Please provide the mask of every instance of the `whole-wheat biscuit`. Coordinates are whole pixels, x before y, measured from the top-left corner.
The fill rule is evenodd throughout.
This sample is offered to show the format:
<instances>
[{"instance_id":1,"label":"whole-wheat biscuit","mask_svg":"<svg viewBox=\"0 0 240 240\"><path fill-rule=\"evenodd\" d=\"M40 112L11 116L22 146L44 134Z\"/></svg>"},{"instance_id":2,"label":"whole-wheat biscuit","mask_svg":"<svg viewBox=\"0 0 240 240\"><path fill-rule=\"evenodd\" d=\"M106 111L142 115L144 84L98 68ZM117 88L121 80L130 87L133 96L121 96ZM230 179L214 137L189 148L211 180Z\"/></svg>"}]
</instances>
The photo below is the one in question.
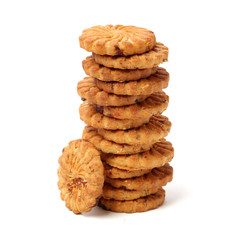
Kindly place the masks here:
<instances>
[{"instance_id":1,"label":"whole-wheat biscuit","mask_svg":"<svg viewBox=\"0 0 240 240\"><path fill-rule=\"evenodd\" d=\"M147 98L148 97L143 95L137 96L117 95L116 94L108 93L102 90L97 87L95 78L91 77L85 77L84 80L79 81L77 87L77 91L79 95L82 99L86 99L90 102L103 106L122 106L134 104L141 102Z\"/></svg>"},{"instance_id":2,"label":"whole-wheat biscuit","mask_svg":"<svg viewBox=\"0 0 240 240\"><path fill-rule=\"evenodd\" d=\"M105 179L105 183L109 183L112 187L117 188L123 188L127 190L149 190L154 189L154 190L158 189L163 186L165 186L168 182L172 181L173 175L173 168L168 164L165 165L161 167L155 168L149 173L139 177L124 179L114 179L107 177Z\"/></svg>"},{"instance_id":3,"label":"whole-wheat biscuit","mask_svg":"<svg viewBox=\"0 0 240 240\"><path fill-rule=\"evenodd\" d=\"M103 161L104 168L104 172L105 176L106 176L110 178L119 178L123 179L136 177L141 176L150 172L152 170L150 169L136 170L130 171L117 168L111 166L107 164Z\"/></svg>"},{"instance_id":4,"label":"whole-wheat biscuit","mask_svg":"<svg viewBox=\"0 0 240 240\"><path fill-rule=\"evenodd\" d=\"M125 69L137 69L152 68L158 66L159 64L168 60L168 48L161 43L157 42L153 49L147 52L140 54L130 56L126 57L122 56L112 56L93 54L93 57L97 63L105 66L110 68Z\"/></svg>"},{"instance_id":5,"label":"whole-wheat biscuit","mask_svg":"<svg viewBox=\"0 0 240 240\"><path fill-rule=\"evenodd\" d=\"M154 194L161 188L160 186L145 190L127 190L123 188L115 188L113 187L109 184L105 183L103 189L103 195L102 195L104 199L108 199L121 200L121 201L126 200L132 200L147 196L153 194Z\"/></svg>"},{"instance_id":6,"label":"whole-wheat biscuit","mask_svg":"<svg viewBox=\"0 0 240 240\"><path fill-rule=\"evenodd\" d=\"M65 203L67 208L77 214L83 212L89 212L97 203L98 199L101 195L104 181L104 172L103 165L101 161L99 152L94 146L94 145L84 140L79 139L70 142L67 147L63 149L61 157L59 158L59 162L60 166L58 170L58 175L59 179L58 183L58 187L61 192L61 198Z\"/></svg>"},{"instance_id":7,"label":"whole-wheat biscuit","mask_svg":"<svg viewBox=\"0 0 240 240\"><path fill-rule=\"evenodd\" d=\"M128 119L149 118L153 115L158 113L162 113L163 111L167 109L169 98L162 90L161 92L152 94L148 98L141 102L136 104L125 106L118 107L106 106L98 106L99 111L103 113L106 117L107 116L119 119Z\"/></svg>"},{"instance_id":8,"label":"whole-wheat biscuit","mask_svg":"<svg viewBox=\"0 0 240 240\"><path fill-rule=\"evenodd\" d=\"M130 119L117 119L103 115L102 113L97 110L96 105L92 104L87 101L85 101L80 105L79 109L80 119L86 123L86 124L91 126L95 128L101 128L113 130L120 129L128 129L138 127L148 122L150 118L142 119L134 119L136 120Z\"/></svg>"},{"instance_id":9,"label":"whole-wheat biscuit","mask_svg":"<svg viewBox=\"0 0 240 240\"><path fill-rule=\"evenodd\" d=\"M136 199L134 200L122 201L111 199L107 199L101 198L98 205L107 210L110 210L116 212L131 213L140 212L144 212L153 209L155 209L164 203L165 196L165 192L162 188L160 189L159 189L157 193L141 198Z\"/></svg>"},{"instance_id":10,"label":"whole-wheat biscuit","mask_svg":"<svg viewBox=\"0 0 240 240\"><path fill-rule=\"evenodd\" d=\"M84 129L82 137L86 140L90 142L99 150L100 150L105 153L110 153L122 155L123 154L132 154L142 152L148 150L146 149L150 149L151 145L146 144L140 145L135 145L119 144L105 139L100 135L98 134L97 129L94 128L90 126L86 126Z\"/></svg>"},{"instance_id":11,"label":"whole-wheat biscuit","mask_svg":"<svg viewBox=\"0 0 240 240\"><path fill-rule=\"evenodd\" d=\"M90 52L93 52L102 55L126 55L124 56L143 53L152 49L156 42L155 36L153 32L143 28L132 26L114 25L109 25L103 26L99 25L83 30L82 34L79 38L80 46L81 47Z\"/></svg>"},{"instance_id":12,"label":"whole-wheat biscuit","mask_svg":"<svg viewBox=\"0 0 240 240\"><path fill-rule=\"evenodd\" d=\"M163 68L158 67L157 72L146 78L143 78L136 81L116 82L109 82L96 80L96 85L101 89L106 92L121 95L150 95L153 93L158 92L167 87L169 82L169 73Z\"/></svg>"},{"instance_id":13,"label":"whole-wheat biscuit","mask_svg":"<svg viewBox=\"0 0 240 240\"><path fill-rule=\"evenodd\" d=\"M138 80L139 79L146 78L153 74L157 72L157 67L142 69L133 69L135 70L123 69L125 70L119 69L109 68L99 64L95 62L95 61L92 56L88 56L84 61L83 59L82 65L84 70L87 75L94 77L102 81L107 81L105 82L112 81L121 82Z\"/></svg>"},{"instance_id":14,"label":"whole-wheat biscuit","mask_svg":"<svg viewBox=\"0 0 240 240\"><path fill-rule=\"evenodd\" d=\"M133 145L144 144L153 144L163 138L167 136L170 131L171 127L171 123L168 119L168 118L160 114L158 114L151 117L149 122L137 128L130 129L126 130L114 130L98 129L98 133L106 139L110 141L116 142L116 143Z\"/></svg>"},{"instance_id":15,"label":"whole-wheat biscuit","mask_svg":"<svg viewBox=\"0 0 240 240\"><path fill-rule=\"evenodd\" d=\"M174 150L171 143L164 139L160 142L158 142L153 145L149 151L142 152L137 154L127 155L118 155L101 153L101 159L105 161L108 164L114 167L127 170L133 170L150 169L163 166L167 163L171 161L174 155Z\"/></svg>"}]
</instances>

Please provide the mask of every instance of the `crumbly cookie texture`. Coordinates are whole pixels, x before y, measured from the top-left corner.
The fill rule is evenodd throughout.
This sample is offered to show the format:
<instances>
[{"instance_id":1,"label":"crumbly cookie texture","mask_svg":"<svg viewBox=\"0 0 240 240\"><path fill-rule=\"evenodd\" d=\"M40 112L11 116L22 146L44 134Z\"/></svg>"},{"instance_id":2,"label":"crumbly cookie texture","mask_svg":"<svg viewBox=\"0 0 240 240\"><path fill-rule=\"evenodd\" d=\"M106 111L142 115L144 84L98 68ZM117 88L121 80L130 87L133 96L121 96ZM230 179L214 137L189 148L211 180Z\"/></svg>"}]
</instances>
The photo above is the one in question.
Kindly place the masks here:
<instances>
[{"instance_id":1,"label":"crumbly cookie texture","mask_svg":"<svg viewBox=\"0 0 240 240\"><path fill-rule=\"evenodd\" d=\"M107 199L101 198L98 205L107 210L110 210L116 212L132 213L139 212L144 212L153 209L155 209L164 203L165 196L165 192L162 188L160 189L159 189L157 193L141 198L139 198L134 200L122 201L111 199Z\"/></svg>"},{"instance_id":2,"label":"crumbly cookie texture","mask_svg":"<svg viewBox=\"0 0 240 240\"><path fill-rule=\"evenodd\" d=\"M79 109L80 119L84 121L86 124L91 126L95 128L102 128L111 130L122 129L126 129L135 128L140 126L148 122L150 118L142 119L134 119L136 120L130 119L117 119L103 115L94 104L90 104L87 100L80 105Z\"/></svg>"},{"instance_id":3,"label":"crumbly cookie texture","mask_svg":"<svg viewBox=\"0 0 240 240\"><path fill-rule=\"evenodd\" d=\"M98 149L105 153L110 153L122 155L123 154L132 154L142 152L147 150L151 148L151 145L146 144L140 145L135 145L119 144L105 139L100 135L98 134L97 129L94 128L90 126L86 126L84 129L82 137L86 140L90 142Z\"/></svg>"},{"instance_id":4,"label":"crumbly cookie texture","mask_svg":"<svg viewBox=\"0 0 240 240\"><path fill-rule=\"evenodd\" d=\"M174 150L171 143L164 139L160 142L158 142L153 145L150 150L136 154L128 155L118 155L101 153L101 159L105 161L108 164L114 167L126 170L133 170L150 169L163 166L167 163L171 161L174 156Z\"/></svg>"},{"instance_id":5,"label":"crumbly cookie texture","mask_svg":"<svg viewBox=\"0 0 240 240\"><path fill-rule=\"evenodd\" d=\"M101 89L109 93L112 93L120 95L150 95L153 93L158 92L167 87L169 82L169 74L164 68L158 67L156 73L152 74L151 76L134 81L118 82L109 82L96 80L96 85Z\"/></svg>"},{"instance_id":6,"label":"crumbly cookie texture","mask_svg":"<svg viewBox=\"0 0 240 240\"><path fill-rule=\"evenodd\" d=\"M150 189L142 190L127 190L123 188L115 188L110 185L111 184L105 183L103 189L103 197L104 199L108 199L121 200L121 201L126 200L132 200L137 199L143 197L145 197L149 195L154 194L160 189L160 186L154 187Z\"/></svg>"},{"instance_id":7,"label":"crumbly cookie texture","mask_svg":"<svg viewBox=\"0 0 240 240\"><path fill-rule=\"evenodd\" d=\"M67 208L72 211L76 214L84 212L89 212L96 204L101 195L104 181L104 170L103 165L100 158L100 154L98 150L94 146L94 145L84 140L78 139L70 142L67 147L63 149L61 157L59 158L59 162L58 175L59 179L58 183L58 187L61 193L61 198L65 203Z\"/></svg>"},{"instance_id":8,"label":"crumbly cookie texture","mask_svg":"<svg viewBox=\"0 0 240 240\"><path fill-rule=\"evenodd\" d=\"M164 62L168 60L168 48L161 43L157 42L153 49L149 51L142 54L133 55L128 57L121 56L115 57L104 55L100 55L93 53L93 57L97 63L105 66L110 68L125 69L139 69L152 68L158 66L159 64Z\"/></svg>"},{"instance_id":9,"label":"crumbly cookie texture","mask_svg":"<svg viewBox=\"0 0 240 240\"><path fill-rule=\"evenodd\" d=\"M99 111L100 111L106 116L107 116L119 119L132 119L145 118L143 119L149 118L153 115L159 113L161 113L167 109L169 98L162 90L161 92L152 94L148 98L141 102L140 103L126 106L116 107L102 106L98 106Z\"/></svg>"},{"instance_id":10,"label":"crumbly cookie texture","mask_svg":"<svg viewBox=\"0 0 240 240\"><path fill-rule=\"evenodd\" d=\"M171 127L171 123L168 119L168 118L160 114L158 114L151 117L149 122L145 124L138 128L135 128L127 130L114 130L98 129L98 133L106 139L112 141L116 142L116 143L133 145L144 144L153 144L163 138L167 136L170 131Z\"/></svg>"},{"instance_id":11,"label":"crumbly cookie texture","mask_svg":"<svg viewBox=\"0 0 240 240\"><path fill-rule=\"evenodd\" d=\"M102 90L97 87L95 78L91 77L85 77L83 80L79 81L77 87L77 91L79 95L82 99L86 99L91 102L102 106L122 106L129 105L141 102L147 98L148 96L141 95L137 96L119 95L108 93Z\"/></svg>"},{"instance_id":12,"label":"crumbly cookie texture","mask_svg":"<svg viewBox=\"0 0 240 240\"><path fill-rule=\"evenodd\" d=\"M114 25L109 25L103 26L99 25L83 30L82 34L79 38L80 46L81 47L90 52L93 52L97 54L104 55L109 55L113 56L118 55L124 55L126 56L136 54L140 54L150 50L155 46L156 40L154 33L144 28L137 27L133 26Z\"/></svg>"},{"instance_id":13,"label":"crumbly cookie texture","mask_svg":"<svg viewBox=\"0 0 240 240\"><path fill-rule=\"evenodd\" d=\"M154 168L150 173L138 177L125 179L114 179L107 177L105 179L105 183L109 183L112 187L119 188L123 188L127 190L146 190L157 189L161 187L166 185L168 182L172 181L173 175L173 168L168 164L158 168Z\"/></svg>"},{"instance_id":14,"label":"crumbly cookie texture","mask_svg":"<svg viewBox=\"0 0 240 240\"><path fill-rule=\"evenodd\" d=\"M109 177L110 178L114 178L112 179L118 178L122 179L138 177L148 173L152 170L150 169L136 170L130 171L117 168L113 167L109 165L103 161L104 168L104 172L105 176Z\"/></svg>"},{"instance_id":15,"label":"crumbly cookie texture","mask_svg":"<svg viewBox=\"0 0 240 240\"><path fill-rule=\"evenodd\" d=\"M95 62L95 61L92 56L88 56L84 61L83 59L82 65L84 70L87 75L94 77L102 81L107 81L105 82L112 81L121 82L138 80L139 79L146 78L153 74L157 72L157 67L142 69L133 69L135 70L123 69L125 70L119 69L109 68L99 64Z\"/></svg>"}]
</instances>

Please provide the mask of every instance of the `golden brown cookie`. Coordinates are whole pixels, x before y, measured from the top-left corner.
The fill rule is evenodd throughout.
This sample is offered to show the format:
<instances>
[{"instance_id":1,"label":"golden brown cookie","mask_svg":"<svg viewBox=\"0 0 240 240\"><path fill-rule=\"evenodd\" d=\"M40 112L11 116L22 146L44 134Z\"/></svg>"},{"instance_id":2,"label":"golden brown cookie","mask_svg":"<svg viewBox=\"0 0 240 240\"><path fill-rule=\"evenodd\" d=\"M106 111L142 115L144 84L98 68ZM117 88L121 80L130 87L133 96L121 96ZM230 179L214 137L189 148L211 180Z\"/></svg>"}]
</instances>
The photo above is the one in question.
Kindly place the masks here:
<instances>
[{"instance_id":1,"label":"golden brown cookie","mask_svg":"<svg viewBox=\"0 0 240 240\"><path fill-rule=\"evenodd\" d=\"M80 46L81 47L90 52L93 52L102 55L126 55L124 56L143 53L152 49L156 42L155 36L153 32L146 29L133 26L114 25L109 25L103 26L99 25L83 30L82 34L79 38Z\"/></svg>"},{"instance_id":2,"label":"golden brown cookie","mask_svg":"<svg viewBox=\"0 0 240 240\"><path fill-rule=\"evenodd\" d=\"M105 183L103 189L103 198L106 199L123 200L132 200L147 196L153 194L154 194L161 188L160 186L146 190L127 190L123 188L115 188L113 187L109 184Z\"/></svg>"},{"instance_id":3,"label":"golden brown cookie","mask_svg":"<svg viewBox=\"0 0 240 240\"><path fill-rule=\"evenodd\" d=\"M167 87L169 82L169 73L163 68L158 67L157 72L150 76L146 78L140 79L136 81L116 82L109 82L96 80L96 85L101 89L106 92L121 95L150 95L153 93L158 92Z\"/></svg>"},{"instance_id":4,"label":"golden brown cookie","mask_svg":"<svg viewBox=\"0 0 240 240\"><path fill-rule=\"evenodd\" d=\"M98 133L107 140L122 144L136 145L141 144L153 144L163 138L167 136L170 131L171 127L171 123L168 119L168 118L160 114L158 114L151 117L149 122L137 128L130 129L126 130L114 130L98 129Z\"/></svg>"},{"instance_id":5,"label":"golden brown cookie","mask_svg":"<svg viewBox=\"0 0 240 240\"><path fill-rule=\"evenodd\" d=\"M173 168L168 164L165 165L161 167L155 168L149 173L139 177L124 179L114 179L107 177L105 179L105 183L109 183L112 187L117 188L123 188L127 190L149 190L153 189L156 190L163 186L165 186L168 182L172 181L173 175Z\"/></svg>"},{"instance_id":6,"label":"golden brown cookie","mask_svg":"<svg viewBox=\"0 0 240 240\"><path fill-rule=\"evenodd\" d=\"M164 203L165 196L165 192L162 188L160 189L159 189L157 193L141 198L139 198L135 200L122 201L110 199L107 199L101 198L98 205L107 210L110 210L116 212L132 213L139 212L144 212L153 209L155 209Z\"/></svg>"},{"instance_id":7,"label":"golden brown cookie","mask_svg":"<svg viewBox=\"0 0 240 240\"><path fill-rule=\"evenodd\" d=\"M95 78L91 77L85 77L84 80L79 81L77 87L77 91L79 95L82 99L86 99L90 102L103 106L122 106L134 104L141 102L147 98L148 96L141 95L139 96L115 95L117 94L108 93L100 89L96 86L96 82Z\"/></svg>"},{"instance_id":8,"label":"golden brown cookie","mask_svg":"<svg viewBox=\"0 0 240 240\"><path fill-rule=\"evenodd\" d=\"M162 90L161 92L152 94L146 99L143 102L136 104L125 106L118 107L102 106L98 106L99 111L103 113L106 117L107 116L119 119L132 119L145 118L143 119L149 118L153 115L158 113L162 113L163 111L167 109L169 98Z\"/></svg>"},{"instance_id":9,"label":"golden brown cookie","mask_svg":"<svg viewBox=\"0 0 240 240\"><path fill-rule=\"evenodd\" d=\"M152 170L150 169L136 170L130 171L117 168L111 166L107 164L103 161L104 168L104 172L105 176L106 176L110 178L119 178L123 179L136 177L141 176L150 172Z\"/></svg>"},{"instance_id":10,"label":"golden brown cookie","mask_svg":"<svg viewBox=\"0 0 240 240\"><path fill-rule=\"evenodd\" d=\"M69 142L67 147L64 148L61 157L59 158L59 162L60 166L58 170L58 175L59 179L58 183L58 187L61 192L61 198L65 203L67 208L77 214L84 212L89 212L96 204L98 199L101 195L104 181L104 172L103 165L100 158L100 154L98 150L94 146L94 145L84 140L80 139Z\"/></svg>"},{"instance_id":11,"label":"golden brown cookie","mask_svg":"<svg viewBox=\"0 0 240 240\"><path fill-rule=\"evenodd\" d=\"M105 139L100 135L98 134L97 129L94 128L90 126L86 126L84 129L82 137L86 140L90 142L99 150L100 150L105 153L122 154L132 154L142 152L148 150L146 149L150 149L151 145L146 144L140 145L135 145L119 144Z\"/></svg>"},{"instance_id":12,"label":"golden brown cookie","mask_svg":"<svg viewBox=\"0 0 240 240\"><path fill-rule=\"evenodd\" d=\"M93 57L97 63L105 66L110 68L125 69L139 69L152 68L158 66L159 64L168 60L168 48L161 43L156 43L156 44L153 49L145 53L126 57L122 56L115 57L104 55L93 54Z\"/></svg>"},{"instance_id":13,"label":"golden brown cookie","mask_svg":"<svg viewBox=\"0 0 240 240\"><path fill-rule=\"evenodd\" d=\"M127 155L123 155L105 154L101 153L101 159L105 161L108 164L114 167L127 170L133 170L150 169L158 167L160 167L171 161L174 155L174 150L171 143L163 139L162 141L154 144L149 151L142 152L137 154Z\"/></svg>"},{"instance_id":14,"label":"golden brown cookie","mask_svg":"<svg viewBox=\"0 0 240 240\"><path fill-rule=\"evenodd\" d=\"M84 121L86 124L96 128L101 128L113 130L120 129L128 129L138 127L148 122L150 118L142 119L134 119L136 120L128 119L117 119L110 117L108 117L99 112L95 105L90 103L86 100L85 102L81 104L79 109L80 119Z\"/></svg>"},{"instance_id":15,"label":"golden brown cookie","mask_svg":"<svg viewBox=\"0 0 240 240\"><path fill-rule=\"evenodd\" d=\"M122 82L127 81L131 81L149 77L152 74L156 73L157 69L157 67L152 68L140 69L131 70L125 69L125 70L110 68L106 67L95 62L95 61L92 56L88 56L84 61L83 59L82 65L84 70L87 75L94 77L102 81L107 81L105 82L111 81Z\"/></svg>"}]
</instances>

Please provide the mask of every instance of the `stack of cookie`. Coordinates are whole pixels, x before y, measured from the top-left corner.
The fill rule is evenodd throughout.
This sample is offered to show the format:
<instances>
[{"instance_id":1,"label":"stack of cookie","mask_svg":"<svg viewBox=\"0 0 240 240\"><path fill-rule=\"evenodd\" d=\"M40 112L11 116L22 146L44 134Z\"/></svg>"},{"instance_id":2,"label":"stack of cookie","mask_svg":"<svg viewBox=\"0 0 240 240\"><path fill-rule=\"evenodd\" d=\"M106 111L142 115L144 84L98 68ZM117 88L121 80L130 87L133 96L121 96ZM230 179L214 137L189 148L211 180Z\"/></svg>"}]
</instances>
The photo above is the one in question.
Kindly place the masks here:
<instances>
[{"instance_id":1,"label":"stack of cookie","mask_svg":"<svg viewBox=\"0 0 240 240\"><path fill-rule=\"evenodd\" d=\"M161 43L156 42L154 33L146 29L132 26L111 25L93 27L85 30L79 38L80 46L93 54L83 61L83 69L88 76L79 82L77 87L78 93L83 101L79 109L80 117L87 125L83 132L83 138L91 143L100 151L105 170L105 180L103 190L103 195L98 204L106 209L118 212L141 212L156 208L164 202L165 192L162 187L172 180L173 170L169 163L173 157L174 151L171 143L165 140L171 128L171 123L162 113L168 107L169 97L161 90L168 86L169 73L163 68L157 66L168 59L168 48Z\"/></svg>"}]
</instances>

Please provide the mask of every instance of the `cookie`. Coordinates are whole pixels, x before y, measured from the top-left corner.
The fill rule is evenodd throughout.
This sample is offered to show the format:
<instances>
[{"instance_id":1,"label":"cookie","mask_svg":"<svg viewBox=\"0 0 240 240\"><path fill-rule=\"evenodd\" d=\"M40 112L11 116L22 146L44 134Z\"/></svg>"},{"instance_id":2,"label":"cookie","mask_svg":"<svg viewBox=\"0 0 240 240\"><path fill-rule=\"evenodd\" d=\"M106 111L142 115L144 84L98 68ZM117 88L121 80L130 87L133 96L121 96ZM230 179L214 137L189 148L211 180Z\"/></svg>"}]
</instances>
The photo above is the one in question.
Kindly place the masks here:
<instances>
[{"instance_id":1,"label":"cookie","mask_svg":"<svg viewBox=\"0 0 240 240\"><path fill-rule=\"evenodd\" d=\"M104 209L109 210L116 212L131 213L140 212L144 212L153 209L155 209L164 203L165 196L165 192L162 188L160 189L159 189L157 193L141 198L139 198L135 200L122 201L110 199L107 199L101 198L98 205Z\"/></svg>"},{"instance_id":2,"label":"cookie","mask_svg":"<svg viewBox=\"0 0 240 240\"><path fill-rule=\"evenodd\" d=\"M126 55L140 54L150 50L155 46L156 40L154 33L144 28L137 27L133 26L114 25L109 25L103 26L99 25L83 30L82 35L79 37L80 47L90 52L93 52L97 54L104 55L109 55L113 56L118 55L123 55L128 56Z\"/></svg>"},{"instance_id":3,"label":"cookie","mask_svg":"<svg viewBox=\"0 0 240 240\"><path fill-rule=\"evenodd\" d=\"M153 190L159 189L159 187L165 186L168 182L172 181L173 175L173 168L168 164L158 168L154 168L150 173L138 177L125 179L114 179L107 177L105 179L105 183L109 183L112 187L117 188L123 188L127 190L140 190L138 191L148 190L155 189Z\"/></svg>"},{"instance_id":4,"label":"cookie","mask_svg":"<svg viewBox=\"0 0 240 240\"><path fill-rule=\"evenodd\" d=\"M89 212L96 204L98 200L101 195L104 181L104 171L102 162L100 158L100 154L98 150L94 146L94 145L84 140L81 139L70 142L67 147L63 149L61 157L59 158L59 162L60 166L58 170L58 175L59 179L58 183L58 187L61 193L61 198L65 203L67 208L72 211L76 214L84 212Z\"/></svg>"},{"instance_id":5,"label":"cookie","mask_svg":"<svg viewBox=\"0 0 240 240\"><path fill-rule=\"evenodd\" d=\"M121 201L126 200L132 200L147 196L153 194L155 194L160 188L161 187L152 188L148 190L127 190L123 188L115 188L113 187L109 184L105 183L103 189L103 195L102 195L104 199L108 199L121 200Z\"/></svg>"},{"instance_id":6,"label":"cookie","mask_svg":"<svg viewBox=\"0 0 240 240\"><path fill-rule=\"evenodd\" d=\"M157 72L146 78L143 78L136 81L116 82L109 82L96 80L96 85L105 92L112 93L120 95L150 95L153 93L158 92L163 89L167 87L169 82L169 73L163 68L158 67Z\"/></svg>"},{"instance_id":7,"label":"cookie","mask_svg":"<svg viewBox=\"0 0 240 240\"><path fill-rule=\"evenodd\" d=\"M171 161L174 155L174 150L171 143L164 139L160 142L158 142L153 145L150 150L136 154L128 155L119 155L107 154L101 153L101 159L103 160L108 164L114 167L127 170L133 170L150 169L163 166L167 163Z\"/></svg>"},{"instance_id":8,"label":"cookie","mask_svg":"<svg viewBox=\"0 0 240 240\"><path fill-rule=\"evenodd\" d=\"M134 104L141 102L147 98L148 96L141 95L139 96L115 95L117 94L108 93L98 88L96 84L95 78L91 77L85 77L84 80L79 81L77 87L77 91L79 95L82 99L86 99L90 102L103 106L122 106Z\"/></svg>"},{"instance_id":9,"label":"cookie","mask_svg":"<svg viewBox=\"0 0 240 240\"><path fill-rule=\"evenodd\" d=\"M142 54L134 55L127 57L121 56L115 57L104 55L92 54L93 57L97 63L105 66L110 68L125 69L139 69L152 68L158 66L159 64L168 60L168 48L161 43L156 43L156 44L153 49L147 52Z\"/></svg>"},{"instance_id":10,"label":"cookie","mask_svg":"<svg viewBox=\"0 0 240 240\"><path fill-rule=\"evenodd\" d=\"M90 142L99 150L100 150L105 153L110 153L122 155L123 154L132 154L142 152L148 150L146 149L150 149L151 145L146 144L140 145L135 145L119 144L105 139L100 135L98 134L97 129L94 128L90 126L86 126L84 129L82 137L86 140Z\"/></svg>"},{"instance_id":11,"label":"cookie","mask_svg":"<svg viewBox=\"0 0 240 240\"><path fill-rule=\"evenodd\" d=\"M150 118L142 119L134 119L136 120L128 119L117 119L103 115L101 112L97 111L96 105L92 104L87 101L86 101L81 104L79 109L80 119L84 121L86 124L96 128L101 128L113 130L120 129L128 129L138 127L148 122Z\"/></svg>"},{"instance_id":12,"label":"cookie","mask_svg":"<svg viewBox=\"0 0 240 240\"><path fill-rule=\"evenodd\" d=\"M150 172L152 170L150 169L136 170L130 171L117 168L111 166L107 164L103 161L104 168L104 172L105 176L106 176L110 178L119 178L123 179L136 177L141 176Z\"/></svg>"},{"instance_id":13,"label":"cookie","mask_svg":"<svg viewBox=\"0 0 240 240\"><path fill-rule=\"evenodd\" d=\"M122 82L127 81L131 81L149 77L149 76L157 72L157 67L142 69L129 70L127 69L124 70L111 68L106 67L95 62L95 61L92 56L88 56L84 61L83 59L82 65L84 70L87 75L94 77L102 81L107 81L105 82L111 81Z\"/></svg>"},{"instance_id":14,"label":"cookie","mask_svg":"<svg viewBox=\"0 0 240 240\"><path fill-rule=\"evenodd\" d=\"M160 114L158 114L151 117L149 122L137 128L130 129L126 130L114 130L98 129L98 133L106 139L117 143L124 144L134 145L143 144L152 144L167 136L170 131L171 127L171 123L168 119L168 118Z\"/></svg>"},{"instance_id":15,"label":"cookie","mask_svg":"<svg viewBox=\"0 0 240 240\"><path fill-rule=\"evenodd\" d=\"M98 106L99 111L105 115L111 117L119 119L134 119L145 118L143 119L149 118L153 115L158 113L162 113L163 111L167 109L169 98L162 90L161 92L152 94L148 98L141 102L140 103L131 105L118 107L102 106Z\"/></svg>"}]
</instances>

